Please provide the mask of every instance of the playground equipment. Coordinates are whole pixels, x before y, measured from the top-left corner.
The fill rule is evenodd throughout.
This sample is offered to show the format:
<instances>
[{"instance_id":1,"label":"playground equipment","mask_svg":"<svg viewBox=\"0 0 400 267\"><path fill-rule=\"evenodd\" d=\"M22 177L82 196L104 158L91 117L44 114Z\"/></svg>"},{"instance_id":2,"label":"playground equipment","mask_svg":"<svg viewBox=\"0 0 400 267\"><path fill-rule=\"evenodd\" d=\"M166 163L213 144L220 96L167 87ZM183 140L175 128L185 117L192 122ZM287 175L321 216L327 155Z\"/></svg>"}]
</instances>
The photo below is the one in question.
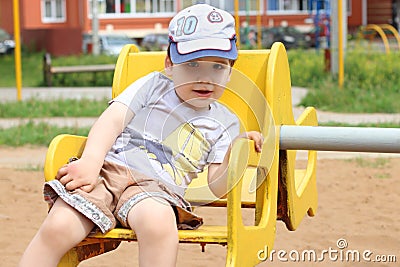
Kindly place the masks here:
<instances>
[{"instance_id":1,"label":"playground equipment","mask_svg":"<svg viewBox=\"0 0 400 267\"><path fill-rule=\"evenodd\" d=\"M361 152L400 153L400 128L378 128L342 127L324 127L320 126L316 127L304 127L282 126L280 133L280 145L281 149L286 150L294 149L303 150L332 151Z\"/></svg>"},{"instance_id":2,"label":"playground equipment","mask_svg":"<svg viewBox=\"0 0 400 267\"><path fill-rule=\"evenodd\" d=\"M313 22L315 31L314 33L315 43L315 49L324 48L324 68L326 72L331 71L331 41L330 43L331 37L331 29L330 22L331 18L330 9L330 0L309 0L309 11L312 15ZM320 41L323 40L323 42Z\"/></svg>"},{"instance_id":3,"label":"playground equipment","mask_svg":"<svg viewBox=\"0 0 400 267\"><path fill-rule=\"evenodd\" d=\"M260 130L266 138L265 148L261 154L254 153L253 145L244 140L234 144L229 173L229 188L231 188L226 201L222 200L211 201L210 206L227 206L227 225L205 225L196 230L179 230L179 240L184 243L219 244L227 246L226 266L253 266L260 262L258 252L266 247L272 248L275 237L275 226L277 218L284 220L289 229L295 230L305 214L314 215L317 207L317 195L315 174L316 152L310 151L307 169L295 170L295 161L296 151L279 151L279 125L317 125L316 113L313 108L308 108L296 123L292 114L290 75L286 52L282 44L277 43L269 50L240 51L239 59L235 64L235 69L242 72L247 77L245 80L232 76L230 84L238 84L246 90L240 94L225 94L221 101L233 110L239 117L244 130ZM136 79L152 71L163 69L165 52L138 52L134 46L125 46L117 61L113 85L113 98L117 95ZM76 266L80 261L116 248L121 241L126 240L130 241L136 239L134 232L127 229L114 229L107 233L91 235L65 255L58 266ZM87 138L68 135L59 135L51 143L46 157L45 168L46 180L54 179L57 170L73 156L80 156ZM253 208L255 216L254 225L243 225L241 207ZM188 189L187 199L198 204L210 202L202 193L198 194L193 190ZM193 188L203 188L207 185L205 179L198 178ZM247 186L254 180L257 185L255 192L249 193ZM281 189L280 199L278 199L278 184L282 184ZM273 116L265 116L269 113L268 102Z\"/></svg>"},{"instance_id":4,"label":"playground equipment","mask_svg":"<svg viewBox=\"0 0 400 267\"><path fill-rule=\"evenodd\" d=\"M325 42L322 48L329 50L330 48L330 0L309 0L309 11L312 15L313 22L315 30L315 46L318 50L321 45L320 41L320 37L324 35ZM314 10L316 14L313 14Z\"/></svg>"},{"instance_id":5,"label":"playground equipment","mask_svg":"<svg viewBox=\"0 0 400 267\"><path fill-rule=\"evenodd\" d=\"M341 144L333 140L331 147L317 146L317 140L332 142L324 137L327 133L317 132L317 136L298 141L296 136L298 131L304 139L316 129L325 129L318 126L316 110L309 106L295 122L292 110L290 72L285 47L280 43L275 43L270 50L241 50L230 81L221 102L230 108L240 119L242 130L257 130L262 132L265 137L264 150L259 154L255 152L251 141L240 140L234 144L228 171L228 191L227 200L215 199L207 190L205 175L193 181L186 195L187 199L196 205L223 206L227 208L227 225L205 225L196 230L179 230L179 239L181 243L199 243L203 248L207 244L219 244L227 247L226 266L253 266L261 262L260 251L265 251L265 247L272 249L274 244L276 219L284 221L288 230L296 230L305 215L314 216L317 209L316 169L317 155L316 149L335 150ZM135 46L127 45L122 51L118 59L114 76L112 97L116 96L135 80L152 71L163 69L165 52L138 52ZM64 256L58 266L76 266L82 261L114 249L123 241L136 241L135 232L128 229L116 228L105 234L97 233L90 235ZM79 157L84 149L86 137L69 135L60 135L53 139L47 152L44 172L46 180L54 179L58 169L72 157ZM307 164L305 169L296 168L296 153L299 148L309 150ZM391 139L389 146L397 147L395 151L400 152L400 129L392 129L393 133L382 138ZM254 225L243 225L242 208L251 208L254 212ZM351 151L359 151L359 147L350 146ZM358 137L354 133L350 134L355 141ZM333 139L340 129L330 135ZM310 143L309 147L301 147L305 144ZM370 138L364 142L373 142Z\"/></svg>"},{"instance_id":6,"label":"playground equipment","mask_svg":"<svg viewBox=\"0 0 400 267\"><path fill-rule=\"evenodd\" d=\"M389 35L393 35L394 39L396 39L398 49L400 50L400 37L398 31L392 26L388 24L369 24L360 28L360 34L362 38L367 39L371 42L375 39L376 35L378 34L382 40L384 45L386 54L390 54L390 47L389 40L387 36Z\"/></svg>"}]
</instances>

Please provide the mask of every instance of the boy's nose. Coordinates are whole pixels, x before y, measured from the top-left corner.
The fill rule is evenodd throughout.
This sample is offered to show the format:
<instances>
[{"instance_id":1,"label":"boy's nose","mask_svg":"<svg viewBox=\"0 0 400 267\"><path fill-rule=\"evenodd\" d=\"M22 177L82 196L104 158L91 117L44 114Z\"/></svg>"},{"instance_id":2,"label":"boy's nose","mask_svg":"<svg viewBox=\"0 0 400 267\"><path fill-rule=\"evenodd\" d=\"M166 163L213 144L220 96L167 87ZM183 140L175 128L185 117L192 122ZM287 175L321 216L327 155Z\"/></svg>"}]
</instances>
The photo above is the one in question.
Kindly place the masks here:
<instances>
[{"instance_id":1,"label":"boy's nose","mask_svg":"<svg viewBox=\"0 0 400 267\"><path fill-rule=\"evenodd\" d=\"M199 73L199 74L196 79L196 82L202 83L210 85L215 82L215 77L214 77L211 75L206 73L202 74L204 73Z\"/></svg>"},{"instance_id":2,"label":"boy's nose","mask_svg":"<svg viewBox=\"0 0 400 267\"><path fill-rule=\"evenodd\" d=\"M204 80L200 80L196 81L196 82L193 87L194 90L200 90L213 91L215 85L211 81L207 81L203 79Z\"/></svg>"}]
</instances>

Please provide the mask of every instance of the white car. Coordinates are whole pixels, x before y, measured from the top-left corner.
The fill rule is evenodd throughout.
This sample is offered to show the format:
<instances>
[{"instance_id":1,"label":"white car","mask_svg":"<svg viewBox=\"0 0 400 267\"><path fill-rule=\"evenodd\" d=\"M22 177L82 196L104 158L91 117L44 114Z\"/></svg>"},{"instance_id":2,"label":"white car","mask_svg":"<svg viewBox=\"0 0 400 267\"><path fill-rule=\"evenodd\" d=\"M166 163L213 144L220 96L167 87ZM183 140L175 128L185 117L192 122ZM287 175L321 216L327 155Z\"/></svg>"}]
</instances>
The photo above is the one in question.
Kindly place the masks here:
<instances>
[{"instance_id":1,"label":"white car","mask_svg":"<svg viewBox=\"0 0 400 267\"><path fill-rule=\"evenodd\" d=\"M15 43L10 34L5 31L5 30L0 28L0 54L10 54L14 52L15 47Z\"/></svg>"},{"instance_id":2,"label":"white car","mask_svg":"<svg viewBox=\"0 0 400 267\"><path fill-rule=\"evenodd\" d=\"M110 55L119 55L120 52L123 46L127 44L136 44L137 46L137 42L133 39L132 39L125 35L119 34L99 34L100 49L100 53ZM93 47L92 40L92 35L90 34L84 34L83 36L82 51L84 54L91 53Z\"/></svg>"},{"instance_id":3,"label":"white car","mask_svg":"<svg viewBox=\"0 0 400 267\"><path fill-rule=\"evenodd\" d=\"M168 49L169 43L169 37L167 33L150 33L152 34L147 34L143 39L141 43L141 47L146 51L165 51Z\"/></svg>"}]
</instances>

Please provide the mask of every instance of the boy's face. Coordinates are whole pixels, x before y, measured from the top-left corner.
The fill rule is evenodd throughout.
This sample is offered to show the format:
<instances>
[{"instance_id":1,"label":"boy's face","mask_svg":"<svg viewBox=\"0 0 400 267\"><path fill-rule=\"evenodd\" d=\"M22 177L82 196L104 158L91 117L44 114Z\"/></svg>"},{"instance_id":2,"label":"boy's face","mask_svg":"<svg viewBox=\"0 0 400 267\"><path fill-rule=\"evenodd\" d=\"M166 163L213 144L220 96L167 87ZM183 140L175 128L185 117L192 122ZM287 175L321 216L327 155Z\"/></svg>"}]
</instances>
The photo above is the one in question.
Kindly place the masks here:
<instances>
[{"instance_id":1,"label":"boy's face","mask_svg":"<svg viewBox=\"0 0 400 267\"><path fill-rule=\"evenodd\" d=\"M231 70L228 59L216 57L204 57L176 65L170 65L169 67L175 86L176 93L180 99L195 108L204 108L209 107L210 104L220 98L224 91L226 83L229 81Z\"/></svg>"}]
</instances>

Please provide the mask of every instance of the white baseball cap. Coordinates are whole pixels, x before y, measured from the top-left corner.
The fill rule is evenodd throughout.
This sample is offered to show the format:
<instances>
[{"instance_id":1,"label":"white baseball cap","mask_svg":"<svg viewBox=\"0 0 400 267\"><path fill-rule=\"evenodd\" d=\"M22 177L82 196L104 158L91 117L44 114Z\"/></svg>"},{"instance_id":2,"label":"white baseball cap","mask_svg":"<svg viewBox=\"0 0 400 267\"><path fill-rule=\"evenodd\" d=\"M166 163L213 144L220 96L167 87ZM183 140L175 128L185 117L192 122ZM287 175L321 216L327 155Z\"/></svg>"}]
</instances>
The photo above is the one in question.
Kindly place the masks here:
<instances>
[{"instance_id":1,"label":"white baseball cap","mask_svg":"<svg viewBox=\"0 0 400 267\"><path fill-rule=\"evenodd\" d=\"M197 4L184 9L174 16L169 25L170 53L171 61L175 64L181 63L202 57L213 56L225 58L233 60L237 59L238 54L236 44L235 22L233 16L229 13L225 11L206 4Z\"/></svg>"}]
</instances>

